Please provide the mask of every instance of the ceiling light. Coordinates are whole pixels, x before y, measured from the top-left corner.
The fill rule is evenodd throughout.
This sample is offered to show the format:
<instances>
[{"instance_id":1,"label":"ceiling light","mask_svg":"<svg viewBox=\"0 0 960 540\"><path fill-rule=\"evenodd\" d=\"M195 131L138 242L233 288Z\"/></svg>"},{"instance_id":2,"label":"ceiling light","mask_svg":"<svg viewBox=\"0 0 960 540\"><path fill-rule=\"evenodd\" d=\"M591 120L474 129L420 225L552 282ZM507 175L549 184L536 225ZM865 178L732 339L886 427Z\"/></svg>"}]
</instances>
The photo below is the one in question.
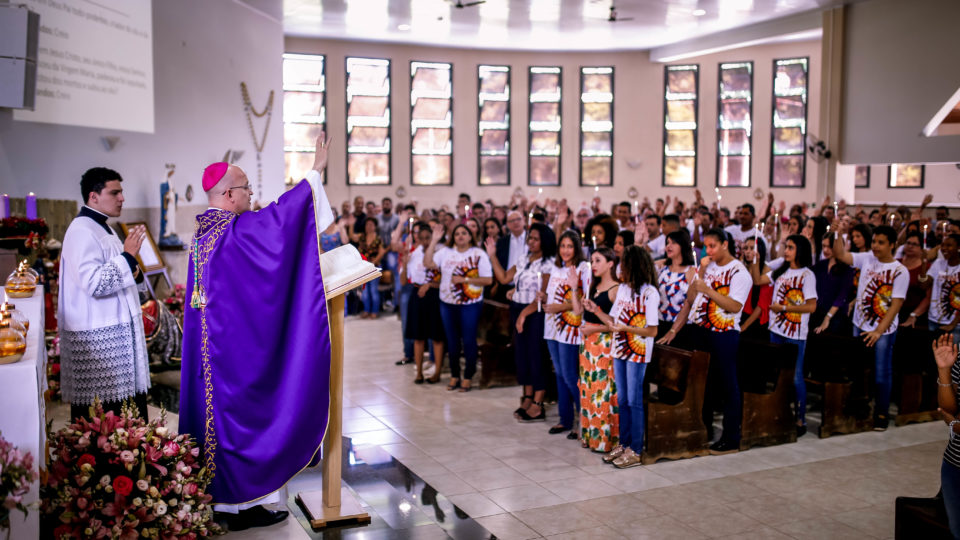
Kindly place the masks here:
<instances>
[{"instance_id":1,"label":"ceiling light","mask_svg":"<svg viewBox=\"0 0 960 540\"><path fill-rule=\"evenodd\" d=\"M402 31L409 31L412 27L408 24L401 24L397 26L397 30Z\"/></svg>"},{"instance_id":2,"label":"ceiling light","mask_svg":"<svg viewBox=\"0 0 960 540\"><path fill-rule=\"evenodd\" d=\"M696 9L692 11L692 15L698 17L700 17L706 15L706 11L703 9Z\"/></svg>"}]
</instances>

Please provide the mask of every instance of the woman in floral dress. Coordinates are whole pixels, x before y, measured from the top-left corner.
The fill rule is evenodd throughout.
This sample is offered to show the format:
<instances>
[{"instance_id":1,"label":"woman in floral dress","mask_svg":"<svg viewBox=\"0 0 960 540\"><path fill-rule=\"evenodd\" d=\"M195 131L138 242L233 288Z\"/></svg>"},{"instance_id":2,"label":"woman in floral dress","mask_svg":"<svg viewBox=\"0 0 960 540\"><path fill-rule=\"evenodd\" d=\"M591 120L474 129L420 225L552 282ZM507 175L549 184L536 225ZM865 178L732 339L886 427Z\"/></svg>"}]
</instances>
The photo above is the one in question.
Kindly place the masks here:
<instances>
[{"instance_id":1,"label":"woman in floral dress","mask_svg":"<svg viewBox=\"0 0 960 540\"><path fill-rule=\"evenodd\" d=\"M610 452L619 441L619 415L613 371L613 359L611 354L612 336L611 329L600 321L595 313L600 312L608 313L617 294L618 284L613 274L616 263L616 257L612 249L604 246L595 251L591 256L591 268L592 278L589 290L589 299L581 301L578 295L572 295L574 312L583 315L581 330L583 338L580 355L581 434L582 446L597 452ZM571 273L571 288L579 286L579 277Z\"/></svg>"}]
</instances>

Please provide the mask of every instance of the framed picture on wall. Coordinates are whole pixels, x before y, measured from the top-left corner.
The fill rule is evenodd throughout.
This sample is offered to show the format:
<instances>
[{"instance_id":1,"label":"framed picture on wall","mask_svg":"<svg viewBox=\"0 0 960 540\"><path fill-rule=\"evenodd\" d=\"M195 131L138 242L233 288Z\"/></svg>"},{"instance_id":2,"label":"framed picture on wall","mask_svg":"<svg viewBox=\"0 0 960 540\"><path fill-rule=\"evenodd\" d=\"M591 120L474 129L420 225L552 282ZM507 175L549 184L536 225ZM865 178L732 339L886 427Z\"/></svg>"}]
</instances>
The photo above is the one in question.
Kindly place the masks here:
<instances>
[{"instance_id":1,"label":"framed picture on wall","mask_svg":"<svg viewBox=\"0 0 960 540\"><path fill-rule=\"evenodd\" d=\"M870 165L858 165L855 169L855 188L869 188L870 182Z\"/></svg>"},{"instance_id":2,"label":"framed picture on wall","mask_svg":"<svg viewBox=\"0 0 960 540\"><path fill-rule=\"evenodd\" d=\"M140 248L136 258L140 266L141 271L145 274L165 267L162 257L146 222L131 222L129 223L119 223L125 238L128 235L130 230L137 226L143 226L146 232L146 237Z\"/></svg>"},{"instance_id":3,"label":"framed picture on wall","mask_svg":"<svg viewBox=\"0 0 960 540\"><path fill-rule=\"evenodd\" d=\"M921 164L891 164L888 168L888 188L924 188L924 181L925 167Z\"/></svg>"}]
</instances>

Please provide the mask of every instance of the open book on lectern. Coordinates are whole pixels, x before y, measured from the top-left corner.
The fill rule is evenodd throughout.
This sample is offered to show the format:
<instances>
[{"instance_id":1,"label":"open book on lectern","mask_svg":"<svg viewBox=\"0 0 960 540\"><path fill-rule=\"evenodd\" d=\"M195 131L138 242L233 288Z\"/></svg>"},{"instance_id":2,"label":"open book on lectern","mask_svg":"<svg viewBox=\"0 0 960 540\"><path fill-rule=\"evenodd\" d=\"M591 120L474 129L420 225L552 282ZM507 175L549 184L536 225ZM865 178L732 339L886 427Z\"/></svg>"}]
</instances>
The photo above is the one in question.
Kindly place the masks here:
<instances>
[{"instance_id":1,"label":"open book on lectern","mask_svg":"<svg viewBox=\"0 0 960 540\"><path fill-rule=\"evenodd\" d=\"M328 300L355 288L380 276L382 271L377 267L364 259L353 245L347 244L320 255L321 272L323 277L325 295Z\"/></svg>"}]
</instances>

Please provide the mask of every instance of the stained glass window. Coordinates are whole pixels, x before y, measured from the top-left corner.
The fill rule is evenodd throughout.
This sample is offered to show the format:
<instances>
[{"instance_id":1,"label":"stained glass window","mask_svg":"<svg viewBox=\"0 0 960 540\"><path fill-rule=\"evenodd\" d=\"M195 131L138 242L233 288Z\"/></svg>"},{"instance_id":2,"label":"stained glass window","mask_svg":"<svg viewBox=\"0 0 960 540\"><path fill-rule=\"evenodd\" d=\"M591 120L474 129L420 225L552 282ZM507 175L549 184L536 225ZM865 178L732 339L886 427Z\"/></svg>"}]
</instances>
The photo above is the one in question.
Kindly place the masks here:
<instances>
[{"instance_id":1,"label":"stained glass window","mask_svg":"<svg viewBox=\"0 0 960 540\"><path fill-rule=\"evenodd\" d=\"M581 94L580 99L581 116L580 129L580 186L610 186L613 182L613 108L614 104L613 83L614 71L612 67L583 67L580 71Z\"/></svg>"},{"instance_id":2,"label":"stained glass window","mask_svg":"<svg viewBox=\"0 0 960 540\"><path fill-rule=\"evenodd\" d=\"M315 142L320 132L326 130L325 87L325 55L283 54L283 133L286 183L290 185L302 177L313 165ZM326 184L326 174L322 178Z\"/></svg>"},{"instance_id":3,"label":"stained glass window","mask_svg":"<svg viewBox=\"0 0 960 540\"><path fill-rule=\"evenodd\" d=\"M448 63L431 63L414 61L410 63L411 81L411 185L452 185L452 150L453 144L452 101L452 65Z\"/></svg>"},{"instance_id":4,"label":"stained glass window","mask_svg":"<svg viewBox=\"0 0 960 540\"><path fill-rule=\"evenodd\" d=\"M480 65L478 69L478 113L479 185L510 185L510 180L510 68L506 66Z\"/></svg>"},{"instance_id":5,"label":"stained glass window","mask_svg":"<svg viewBox=\"0 0 960 540\"><path fill-rule=\"evenodd\" d=\"M718 143L717 166L717 187L749 187L751 182L752 126L752 98L753 62L737 62L719 64L718 99L718 118L717 131Z\"/></svg>"},{"instance_id":6,"label":"stained glass window","mask_svg":"<svg viewBox=\"0 0 960 540\"><path fill-rule=\"evenodd\" d=\"M696 186L697 131L698 127L698 65L671 65L664 68L664 127L663 176L662 185L667 186Z\"/></svg>"},{"instance_id":7,"label":"stained glass window","mask_svg":"<svg viewBox=\"0 0 960 540\"><path fill-rule=\"evenodd\" d=\"M535 67L529 67L529 121L528 184L533 185L560 186L561 119L561 89L562 69L558 67Z\"/></svg>"},{"instance_id":8,"label":"stained glass window","mask_svg":"<svg viewBox=\"0 0 960 540\"><path fill-rule=\"evenodd\" d=\"M391 121L390 98L390 60L369 58L347 57L346 62L347 157L347 181L349 185L391 184L391 167L390 162L391 148L390 129Z\"/></svg>"},{"instance_id":9,"label":"stained glass window","mask_svg":"<svg viewBox=\"0 0 960 540\"><path fill-rule=\"evenodd\" d=\"M807 131L808 78L809 58L774 59L773 92L771 179L769 184L773 187L803 187L805 183L805 167L806 163L805 142Z\"/></svg>"}]
</instances>

